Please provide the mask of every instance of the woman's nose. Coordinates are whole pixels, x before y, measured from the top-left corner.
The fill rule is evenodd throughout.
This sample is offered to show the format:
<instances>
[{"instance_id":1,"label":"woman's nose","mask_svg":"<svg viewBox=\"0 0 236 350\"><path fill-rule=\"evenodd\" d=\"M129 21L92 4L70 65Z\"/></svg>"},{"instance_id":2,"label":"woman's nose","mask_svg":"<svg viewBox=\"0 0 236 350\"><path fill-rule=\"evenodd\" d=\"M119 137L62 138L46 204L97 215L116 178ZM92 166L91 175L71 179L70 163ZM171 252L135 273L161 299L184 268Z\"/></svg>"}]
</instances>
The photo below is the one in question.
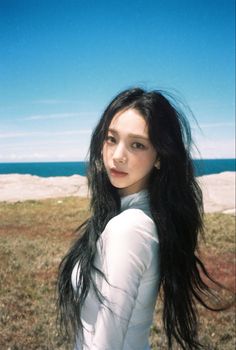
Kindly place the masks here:
<instances>
[{"instance_id":1,"label":"woman's nose","mask_svg":"<svg viewBox=\"0 0 236 350\"><path fill-rule=\"evenodd\" d=\"M115 162L124 163L126 162L127 158L126 152L123 145L122 144L118 144L114 151L113 155L113 159Z\"/></svg>"}]
</instances>

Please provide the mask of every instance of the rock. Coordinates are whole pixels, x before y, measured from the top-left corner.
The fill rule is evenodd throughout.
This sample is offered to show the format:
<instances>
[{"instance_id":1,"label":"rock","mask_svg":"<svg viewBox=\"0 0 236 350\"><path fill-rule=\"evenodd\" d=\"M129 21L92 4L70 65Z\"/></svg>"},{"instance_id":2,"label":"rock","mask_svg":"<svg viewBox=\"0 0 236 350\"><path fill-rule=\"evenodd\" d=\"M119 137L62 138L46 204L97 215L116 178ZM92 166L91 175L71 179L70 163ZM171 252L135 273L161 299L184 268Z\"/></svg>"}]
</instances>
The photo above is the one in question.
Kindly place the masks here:
<instances>
[{"instance_id":1,"label":"rock","mask_svg":"<svg viewBox=\"0 0 236 350\"><path fill-rule=\"evenodd\" d=\"M46 178L30 175L11 174L7 175L0 175L0 201L7 201L12 202L28 200L35 200L49 198L55 198L71 196L88 197L88 193L87 178L79 175L59 177L50 177ZM218 174L206 175L198 178L198 181L202 189L203 193L204 206L205 212L222 212L228 214L235 214L235 172L225 172Z\"/></svg>"}]
</instances>

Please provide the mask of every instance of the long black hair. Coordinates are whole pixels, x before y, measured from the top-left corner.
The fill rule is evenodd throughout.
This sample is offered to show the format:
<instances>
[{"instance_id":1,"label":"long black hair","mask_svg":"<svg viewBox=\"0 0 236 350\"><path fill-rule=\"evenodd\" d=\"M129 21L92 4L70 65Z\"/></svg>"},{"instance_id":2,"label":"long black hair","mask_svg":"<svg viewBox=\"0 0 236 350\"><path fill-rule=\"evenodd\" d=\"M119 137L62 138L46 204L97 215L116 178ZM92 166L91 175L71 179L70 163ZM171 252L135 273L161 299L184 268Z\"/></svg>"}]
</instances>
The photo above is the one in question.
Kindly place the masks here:
<instances>
[{"instance_id":1,"label":"long black hair","mask_svg":"<svg viewBox=\"0 0 236 350\"><path fill-rule=\"evenodd\" d=\"M172 347L174 338L183 349L200 349L201 345L198 340L198 323L196 305L196 301L209 309L213 308L205 303L205 297L211 295L211 290L205 282L206 278L211 279L197 254L198 236L203 230L203 213L202 192L195 178L193 164L191 157L191 133L188 121L171 98L167 98L163 91L146 91L140 88L134 88L122 92L113 99L104 112L93 133L91 140L88 176L89 188L91 196L90 207L91 214L89 219L78 228L79 237L74 243L62 261L59 268L58 289L58 306L60 323L64 328L67 335L75 341L75 336L83 334L83 327L81 319L81 309L91 286L102 303L103 299L94 281L93 274L98 272L105 278L104 274L95 267L94 262L96 251L96 243L109 220L120 212L120 199L117 189L111 185L105 170L102 158L102 148L111 120L118 112L129 109L135 109L142 115L148 126L150 140L155 148L160 160L160 169L153 168L150 178L149 185L150 205L153 218L156 225L159 238L160 250L159 260L160 264L160 284L163 294L163 322L168 341L168 347ZM72 270L79 261L78 282L77 292L73 290L71 279Z\"/></svg>"}]
</instances>

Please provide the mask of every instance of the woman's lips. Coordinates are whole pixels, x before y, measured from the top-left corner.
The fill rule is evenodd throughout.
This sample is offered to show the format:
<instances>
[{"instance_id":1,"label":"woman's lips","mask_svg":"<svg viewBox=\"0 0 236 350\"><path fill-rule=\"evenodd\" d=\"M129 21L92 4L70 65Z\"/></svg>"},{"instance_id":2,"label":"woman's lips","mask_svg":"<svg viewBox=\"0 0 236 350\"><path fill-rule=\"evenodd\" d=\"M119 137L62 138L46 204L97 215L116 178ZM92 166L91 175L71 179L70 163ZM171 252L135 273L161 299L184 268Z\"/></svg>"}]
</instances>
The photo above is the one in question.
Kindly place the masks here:
<instances>
[{"instance_id":1,"label":"woman's lips","mask_svg":"<svg viewBox=\"0 0 236 350\"><path fill-rule=\"evenodd\" d=\"M123 177L127 175L127 173L119 171L113 168L110 170L110 174L113 176L118 177Z\"/></svg>"}]
</instances>

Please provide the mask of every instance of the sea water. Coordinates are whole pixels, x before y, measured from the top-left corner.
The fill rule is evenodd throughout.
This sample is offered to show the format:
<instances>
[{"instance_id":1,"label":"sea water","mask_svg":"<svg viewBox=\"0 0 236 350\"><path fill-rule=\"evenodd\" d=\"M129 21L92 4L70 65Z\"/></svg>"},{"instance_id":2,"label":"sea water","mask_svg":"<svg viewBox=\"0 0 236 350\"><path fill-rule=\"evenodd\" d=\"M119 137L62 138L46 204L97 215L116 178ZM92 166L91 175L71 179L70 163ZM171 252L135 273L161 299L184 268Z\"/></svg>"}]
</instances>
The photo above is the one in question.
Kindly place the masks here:
<instances>
[{"instance_id":1,"label":"sea water","mask_svg":"<svg viewBox=\"0 0 236 350\"><path fill-rule=\"evenodd\" d=\"M87 171L87 162L52 162L12 163L0 163L0 174L28 174L35 175L43 177L60 176L69 176L77 174L85 176ZM194 161L195 172L197 176L212 174L215 174L227 171L236 171L235 167L236 159L198 159Z\"/></svg>"}]
</instances>

